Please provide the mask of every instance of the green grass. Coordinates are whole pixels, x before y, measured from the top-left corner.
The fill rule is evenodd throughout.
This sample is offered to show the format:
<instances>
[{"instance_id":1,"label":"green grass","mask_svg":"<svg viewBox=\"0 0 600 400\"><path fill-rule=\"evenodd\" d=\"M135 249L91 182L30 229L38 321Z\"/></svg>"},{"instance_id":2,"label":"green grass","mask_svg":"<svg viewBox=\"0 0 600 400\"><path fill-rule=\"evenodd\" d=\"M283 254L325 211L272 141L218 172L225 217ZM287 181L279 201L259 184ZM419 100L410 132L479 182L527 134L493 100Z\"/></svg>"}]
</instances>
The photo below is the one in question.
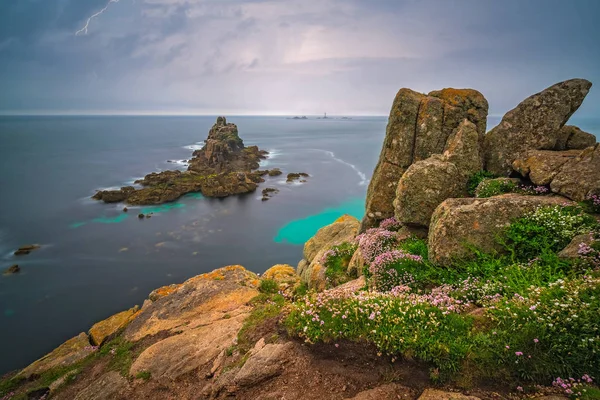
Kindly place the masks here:
<instances>
[{"instance_id":1,"label":"green grass","mask_svg":"<svg viewBox=\"0 0 600 400\"><path fill-rule=\"evenodd\" d=\"M137 379L141 379L145 381L146 381L150 380L151 376L151 373L148 371L141 371L137 373L135 377Z\"/></svg>"},{"instance_id":2,"label":"green grass","mask_svg":"<svg viewBox=\"0 0 600 400\"><path fill-rule=\"evenodd\" d=\"M476 189L480 182L486 179L496 178L497 176L492 173L488 171L482 170L470 176L467 183L467 190L470 196L474 198Z\"/></svg>"},{"instance_id":3,"label":"green grass","mask_svg":"<svg viewBox=\"0 0 600 400\"><path fill-rule=\"evenodd\" d=\"M242 327L238 333L238 342L237 347L243 355L254 345L254 343L258 338L253 337L262 324L268 319L277 317L285 304L285 298L279 294L272 294L262 293L251 300L251 303L254 307L250 314L246 319Z\"/></svg>"},{"instance_id":4,"label":"green grass","mask_svg":"<svg viewBox=\"0 0 600 400\"><path fill-rule=\"evenodd\" d=\"M263 279L262 281L261 279L259 286L259 290L261 293L270 294L274 294L278 292L279 290L279 286L277 282L275 280L271 279Z\"/></svg>"}]
</instances>

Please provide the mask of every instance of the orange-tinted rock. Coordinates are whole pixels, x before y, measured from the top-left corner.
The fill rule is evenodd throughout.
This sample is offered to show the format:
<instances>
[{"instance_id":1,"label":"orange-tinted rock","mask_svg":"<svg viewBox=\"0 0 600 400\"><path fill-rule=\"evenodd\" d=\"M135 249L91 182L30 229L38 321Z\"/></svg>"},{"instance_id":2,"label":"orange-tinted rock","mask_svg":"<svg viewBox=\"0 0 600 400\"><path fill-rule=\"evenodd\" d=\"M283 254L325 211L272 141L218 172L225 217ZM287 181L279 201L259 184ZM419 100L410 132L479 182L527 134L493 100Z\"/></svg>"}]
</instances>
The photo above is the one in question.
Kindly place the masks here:
<instances>
[{"instance_id":1,"label":"orange-tinted rock","mask_svg":"<svg viewBox=\"0 0 600 400\"><path fill-rule=\"evenodd\" d=\"M100 346L108 340L115 337L119 333L137 316L139 308L135 307L116 314L104 320L93 325L89 331L90 342L96 346Z\"/></svg>"}]
</instances>

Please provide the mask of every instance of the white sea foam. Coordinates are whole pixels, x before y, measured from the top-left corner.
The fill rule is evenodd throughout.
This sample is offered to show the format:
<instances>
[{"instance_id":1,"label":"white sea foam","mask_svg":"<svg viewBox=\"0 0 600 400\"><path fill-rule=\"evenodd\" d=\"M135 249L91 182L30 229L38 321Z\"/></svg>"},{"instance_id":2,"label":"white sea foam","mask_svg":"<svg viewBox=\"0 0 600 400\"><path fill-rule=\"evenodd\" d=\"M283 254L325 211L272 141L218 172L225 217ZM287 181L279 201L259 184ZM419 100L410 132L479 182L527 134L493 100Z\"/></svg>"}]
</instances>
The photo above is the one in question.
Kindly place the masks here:
<instances>
[{"instance_id":1,"label":"white sea foam","mask_svg":"<svg viewBox=\"0 0 600 400\"><path fill-rule=\"evenodd\" d=\"M265 167L269 165L270 165L272 160L278 157L283 154L278 150L276 149L269 149L267 150L269 154L266 156L267 158L259 162L260 167Z\"/></svg>"},{"instance_id":2,"label":"white sea foam","mask_svg":"<svg viewBox=\"0 0 600 400\"><path fill-rule=\"evenodd\" d=\"M354 170L360 178L361 179L359 183L359 185L363 186L367 184L368 180L366 176L357 166L337 157L336 156L334 152L326 150L318 149L313 149L311 150L323 152L329 155L335 161L348 166Z\"/></svg>"},{"instance_id":3,"label":"white sea foam","mask_svg":"<svg viewBox=\"0 0 600 400\"><path fill-rule=\"evenodd\" d=\"M204 142L196 142L195 144L191 144L191 145L184 146L184 148L189 150L193 150L193 151L202 149L203 145L204 147Z\"/></svg>"}]
</instances>

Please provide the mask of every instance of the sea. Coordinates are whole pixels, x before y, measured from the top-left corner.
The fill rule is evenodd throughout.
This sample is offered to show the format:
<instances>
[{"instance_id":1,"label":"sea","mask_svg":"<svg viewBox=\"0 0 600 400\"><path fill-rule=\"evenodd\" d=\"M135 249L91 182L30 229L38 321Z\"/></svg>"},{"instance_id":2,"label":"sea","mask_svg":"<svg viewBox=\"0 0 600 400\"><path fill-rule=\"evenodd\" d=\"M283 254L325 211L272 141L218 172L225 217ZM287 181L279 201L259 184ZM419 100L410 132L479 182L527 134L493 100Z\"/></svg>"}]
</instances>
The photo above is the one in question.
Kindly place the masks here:
<instances>
[{"instance_id":1,"label":"sea","mask_svg":"<svg viewBox=\"0 0 600 400\"><path fill-rule=\"evenodd\" d=\"M270 153L262 163L261 169L281 168L285 175L266 178L257 192L223 199L206 198L199 194L190 194L173 203L144 207L128 207L128 213L123 212L124 204L106 204L90 199L96 190L129 185L146 174L171 169L184 169L193 151L201 148L216 116L16 116L0 118L0 271L18 263L22 272L12 275L0 275L0 374L23 367L110 315L143 303L150 291L161 286L182 282L191 277L227 265L239 264L256 273L262 273L275 264L297 265L302 256L303 244L320 228L346 213L362 218L367 187L380 152L387 122L387 117L363 117L296 120L277 116L227 116L228 121L236 124L245 145L256 145ZM600 119L576 119L571 121L590 133L600 134ZM285 176L288 172L307 172L310 176L306 182L286 183ZM14 249L27 244L39 244L42 248L24 256L13 256ZM275 187L280 191L267 201L261 201L260 188ZM499 118L489 117L488 128L497 125ZM151 218L138 219L138 213L151 214Z\"/></svg>"}]
</instances>

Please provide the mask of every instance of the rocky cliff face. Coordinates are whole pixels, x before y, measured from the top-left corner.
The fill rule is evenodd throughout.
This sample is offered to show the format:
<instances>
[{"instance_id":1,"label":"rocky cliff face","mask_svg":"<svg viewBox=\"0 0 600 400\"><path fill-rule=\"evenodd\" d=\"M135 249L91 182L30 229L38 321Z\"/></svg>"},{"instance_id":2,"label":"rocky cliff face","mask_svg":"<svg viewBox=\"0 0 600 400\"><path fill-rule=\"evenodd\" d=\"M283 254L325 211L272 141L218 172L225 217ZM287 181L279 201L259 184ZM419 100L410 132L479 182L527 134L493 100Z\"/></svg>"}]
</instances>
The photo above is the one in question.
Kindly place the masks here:
<instances>
[{"instance_id":1,"label":"rocky cliff face","mask_svg":"<svg viewBox=\"0 0 600 400\"><path fill-rule=\"evenodd\" d=\"M157 204L173 201L187 193L194 192L199 192L208 197L223 197L255 191L259 183L264 182L262 178L263 172L254 171L259 167L259 161L265 158L267 152L261 150L256 146L245 147L242 140L239 136L237 126L226 121L225 117L218 117L216 122L210 130L203 148L194 152L187 171L166 171L148 174L142 179L134 182L143 186L140 190L130 186L115 190L97 192L92 198L106 202L124 202L134 205L142 205Z\"/></svg>"},{"instance_id":2,"label":"rocky cliff face","mask_svg":"<svg viewBox=\"0 0 600 400\"><path fill-rule=\"evenodd\" d=\"M426 95L407 89L401 89L396 96L391 111L382 150L368 190L366 205L366 214L362 222L361 231L377 225L380 221L393 215L395 211L391 201L395 196L398 182L404 173L413 163L443 152L452 133L466 119L473 123L481 144L485 133L488 103L481 93L470 89L446 89L432 92Z\"/></svg>"}]
</instances>

